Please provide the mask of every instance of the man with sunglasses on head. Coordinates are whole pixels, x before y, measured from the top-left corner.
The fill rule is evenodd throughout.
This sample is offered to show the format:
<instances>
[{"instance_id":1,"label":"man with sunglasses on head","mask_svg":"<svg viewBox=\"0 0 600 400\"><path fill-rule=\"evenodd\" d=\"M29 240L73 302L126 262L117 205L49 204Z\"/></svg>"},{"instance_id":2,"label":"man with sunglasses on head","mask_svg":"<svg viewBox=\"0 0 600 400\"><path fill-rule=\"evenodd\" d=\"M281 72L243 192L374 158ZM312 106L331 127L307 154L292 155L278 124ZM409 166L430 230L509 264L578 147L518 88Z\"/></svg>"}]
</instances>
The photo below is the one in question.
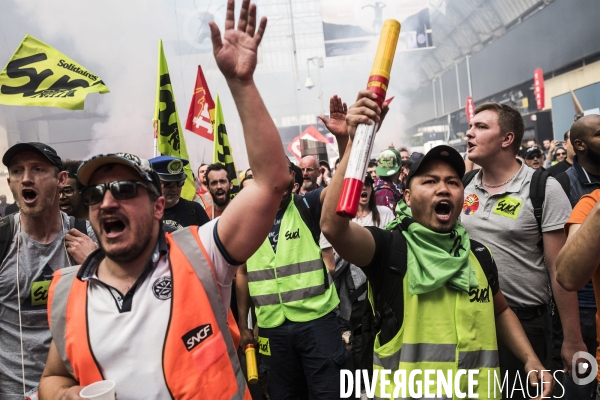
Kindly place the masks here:
<instances>
[{"instance_id":1,"label":"man with sunglasses on head","mask_svg":"<svg viewBox=\"0 0 600 400\"><path fill-rule=\"evenodd\" d=\"M44 367L51 341L51 336L47 322L47 308L48 290L54 271L82 262L96 246L87 236L95 237L88 222L71 218L59 209L59 194L68 182L67 173L61 160L54 149L44 143L19 143L8 149L1 160L8 169L8 183L19 211L2 219L0 223L0 350L0 399L23 399L25 393L35 393ZM78 243L81 236L92 245L85 251ZM66 239L72 233L73 243ZM76 232L75 225L85 233Z\"/></svg>"},{"instance_id":2,"label":"man with sunglasses on head","mask_svg":"<svg viewBox=\"0 0 600 400\"><path fill-rule=\"evenodd\" d=\"M165 208L163 218L163 223L174 230L178 230L191 225L201 226L208 222L209 219L203 207L197 202L187 200L181 197L181 193L186 179L186 175L183 169L190 161L183 159L170 156L160 156L149 160L152 167L157 173L160 179L162 192L165 199Z\"/></svg>"},{"instance_id":3,"label":"man with sunglasses on head","mask_svg":"<svg viewBox=\"0 0 600 400\"><path fill-rule=\"evenodd\" d=\"M116 381L115 391L119 399L251 399L236 352L240 335L229 308L232 279L239 265L246 261L261 245L270 229L280 201L289 183L289 176L281 139L253 81L258 48L266 26L265 16L258 25L255 5L246 0L242 2L237 30L234 21L234 0L228 0L223 38L216 24L210 22L215 59L228 84L240 115L250 164L255 174L254 183L241 192L220 217L200 227L192 226L166 235L161 228L166 199L160 194L160 180L148 163L130 154L106 154L90 158L79 168L78 179L87 187L81 192L90 209L90 220L99 240L100 249L90 255L79 269L73 268L55 276L50 291L50 326L54 339L40 386L40 399L78 399L82 387L104 379Z\"/></svg>"}]
</instances>

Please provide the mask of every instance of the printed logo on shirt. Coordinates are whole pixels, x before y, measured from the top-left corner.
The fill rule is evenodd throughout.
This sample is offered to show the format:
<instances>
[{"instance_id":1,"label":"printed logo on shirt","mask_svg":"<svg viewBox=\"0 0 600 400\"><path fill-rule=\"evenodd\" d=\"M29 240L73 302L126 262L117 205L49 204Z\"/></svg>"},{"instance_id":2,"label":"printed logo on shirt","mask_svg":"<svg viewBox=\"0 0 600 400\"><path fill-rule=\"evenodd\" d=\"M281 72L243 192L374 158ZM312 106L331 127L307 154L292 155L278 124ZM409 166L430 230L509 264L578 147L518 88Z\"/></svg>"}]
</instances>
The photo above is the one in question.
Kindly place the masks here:
<instances>
[{"instance_id":1,"label":"printed logo on shirt","mask_svg":"<svg viewBox=\"0 0 600 400\"><path fill-rule=\"evenodd\" d=\"M31 286L31 306L43 305L47 305L48 296L48 292L51 282L52 281L49 280L45 281L33 282Z\"/></svg>"},{"instance_id":2,"label":"printed logo on shirt","mask_svg":"<svg viewBox=\"0 0 600 400\"><path fill-rule=\"evenodd\" d=\"M490 287L489 285L485 288L473 288L469 291L470 301L471 303L475 302L484 303L489 303L490 301Z\"/></svg>"},{"instance_id":3,"label":"printed logo on shirt","mask_svg":"<svg viewBox=\"0 0 600 400\"><path fill-rule=\"evenodd\" d=\"M162 300L166 300L172 298L172 284L171 277L163 277L159 278L154 282L152 286L152 290L156 298Z\"/></svg>"},{"instance_id":4,"label":"printed logo on shirt","mask_svg":"<svg viewBox=\"0 0 600 400\"><path fill-rule=\"evenodd\" d=\"M259 352L259 353L267 356L271 356L269 340L268 338L264 338L259 336L258 338Z\"/></svg>"},{"instance_id":5,"label":"printed logo on shirt","mask_svg":"<svg viewBox=\"0 0 600 400\"><path fill-rule=\"evenodd\" d=\"M467 196L466 197L463 204L463 213L466 215L471 215L475 212L476 212L479 207L479 200L477 195L475 194L471 194Z\"/></svg>"},{"instance_id":6,"label":"printed logo on shirt","mask_svg":"<svg viewBox=\"0 0 600 400\"><path fill-rule=\"evenodd\" d=\"M297 230L292 232L288 231L286 231L285 236L286 240L294 239L298 239L300 238L299 229L299 227Z\"/></svg>"},{"instance_id":7,"label":"printed logo on shirt","mask_svg":"<svg viewBox=\"0 0 600 400\"><path fill-rule=\"evenodd\" d=\"M210 324L205 324L193 329L184 335L182 339L187 350L190 351L196 347L213 334L212 328Z\"/></svg>"},{"instance_id":8,"label":"printed logo on shirt","mask_svg":"<svg viewBox=\"0 0 600 400\"><path fill-rule=\"evenodd\" d=\"M504 196L499 199L493 212L495 214L515 219L517 218L524 200L517 198L509 196Z\"/></svg>"},{"instance_id":9,"label":"printed logo on shirt","mask_svg":"<svg viewBox=\"0 0 600 400\"><path fill-rule=\"evenodd\" d=\"M172 227L176 230L183 229L183 226L176 221L172 220L163 220L163 223Z\"/></svg>"}]
</instances>

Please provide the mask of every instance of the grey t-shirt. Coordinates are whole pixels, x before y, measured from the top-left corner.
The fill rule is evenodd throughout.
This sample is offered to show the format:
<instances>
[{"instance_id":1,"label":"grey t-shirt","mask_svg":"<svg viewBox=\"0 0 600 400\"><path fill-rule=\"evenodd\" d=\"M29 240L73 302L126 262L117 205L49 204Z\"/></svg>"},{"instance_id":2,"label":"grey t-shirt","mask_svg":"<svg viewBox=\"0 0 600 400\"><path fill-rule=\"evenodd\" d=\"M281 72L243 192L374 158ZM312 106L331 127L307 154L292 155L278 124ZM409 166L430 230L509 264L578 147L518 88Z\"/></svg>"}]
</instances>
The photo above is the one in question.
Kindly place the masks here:
<instances>
[{"instance_id":1,"label":"grey t-shirt","mask_svg":"<svg viewBox=\"0 0 600 400\"><path fill-rule=\"evenodd\" d=\"M26 391L37 386L45 365L51 340L47 319L47 291L54 271L70 265L63 242L64 235L69 229L69 218L65 213L61 213L63 218L63 230L49 244L42 244L34 240L22 230L20 234L19 254L17 258L18 237L20 229L19 212L15 216L15 231L5 258L0 265L0 400L9 399L23 399L23 394L17 288L17 259L18 257L21 311ZM88 236L97 241L92 229L88 221L87 226Z\"/></svg>"},{"instance_id":2,"label":"grey t-shirt","mask_svg":"<svg viewBox=\"0 0 600 400\"><path fill-rule=\"evenodd\" d=\"M498 268L500 287L510 307L532 307L550 303L549 280L543 252L537 245L540 239L537 223L533 213L533 206L530 199L530 184L534 170L523 164L515 178L504 191L490 196L481 184L481 171L477 174L465 189L465 198L461 220L470 237L485 244L490 248ZM546 184L546 192L542 217L542 232L562 230L569 217L571 209L569 200L558 182L550 176Z\"/></svg>"}]
</instances>

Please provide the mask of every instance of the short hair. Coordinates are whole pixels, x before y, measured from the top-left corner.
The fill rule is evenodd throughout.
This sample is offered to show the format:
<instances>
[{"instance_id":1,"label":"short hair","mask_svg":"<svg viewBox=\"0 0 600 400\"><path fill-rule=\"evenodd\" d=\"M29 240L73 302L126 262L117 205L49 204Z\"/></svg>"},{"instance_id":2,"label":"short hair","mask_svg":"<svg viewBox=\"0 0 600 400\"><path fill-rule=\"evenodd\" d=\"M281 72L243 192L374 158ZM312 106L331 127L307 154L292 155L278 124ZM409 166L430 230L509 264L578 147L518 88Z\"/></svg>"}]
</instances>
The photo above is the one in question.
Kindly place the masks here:
<instances>
[{"instance_id":1,"label":"short hair","mask_svg":"<svg viewBox=\"0 0 600 400\"><path fill-rule=\"evenodd\" d=\"M566 143L569 139L570 141L570 130L569 130L565 132L564 136L564 140Z\"/></svg>"},{"instance_id":2,"label":"short hair","mask_svg":"<svg viewBox=\"0 0 600 400\"><path fill-rule=\"evenodd\" d=\"M518 154L521 142L523 140L524 132L524 124L523 119L519 111L512 107L505 104L490 102L486 102L476 107L474 113L475 115L481 112L488 110L494 111L498 116L498 123L500 128L500 132L503 136L509 132L513 132L515 136L512 145L512 147L514 154Z\"/></svg>"},{"instance_id":3,"label":"short hair","mask_svg":"<svg viewBox=\"0 0 600 400\"><path fill-rule=\"evenodd\" d=\"M63 160L63 165L67 173L69 178L73 178L76 179L76 187L79 191L80 190L84 187L77 179L77 173L78 169L83 162L82 160L65 160L64 162Z\"/></svg>"},{"instance_id":4,"label":"short hair","mask_svg":"<svg viewBox=\"0 0 600 400\"><path fill-rule=\"evenodd\" d=\"M373 160L370 160L368 163L368 168L377 167L377 161Z\"/></svg>"},{"instance_id":5,"label":"short hair","mask_svg":"<svg viewBox=\"0 0 600 400\"><path fill-rule=\"evenodd\" d=\"M223 170L227 172L226 168L223 164L219 163L213 163L215 164L210 164L207 168L205 175L205 180L207 184L209 183L209 179L208 177L210 172L215 171L219 171ZM230 181L228 174L227 177L228 181Z\"/></svg>"},{"instance_id":6,"label":"short hair","mask_svg":"<svg viewBox=\"0 0 600 400\"><path fill-rule=\"evenodd\" d=\"M402 147L398 149L398 152L404 152L402 151L409 153L410 155L410 151L405 147Z\"/></svg>"}]
</instances>

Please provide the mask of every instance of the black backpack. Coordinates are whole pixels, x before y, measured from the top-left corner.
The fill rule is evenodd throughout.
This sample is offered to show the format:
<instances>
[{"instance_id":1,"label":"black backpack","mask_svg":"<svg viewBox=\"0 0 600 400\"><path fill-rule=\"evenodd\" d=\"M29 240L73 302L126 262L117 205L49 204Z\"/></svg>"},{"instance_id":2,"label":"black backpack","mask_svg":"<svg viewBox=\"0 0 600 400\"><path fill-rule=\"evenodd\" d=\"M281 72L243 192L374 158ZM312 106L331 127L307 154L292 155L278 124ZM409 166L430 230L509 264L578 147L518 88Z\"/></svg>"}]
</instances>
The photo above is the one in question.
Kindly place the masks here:
<instances>
[{"instance_id":1,"label":"black backpack","mask_svg":"<svg viewBox=\"0 0 600 400\"><path fill-rule=\"evenodd\" d=\"M188 215L188 217L191 223L190 225L199 226L200 226L200 222L194 208L194 202L192 201L185 201L186 210Z\"/></svg>"},{"instance_id":2,"label":"black backpack","mask_svg":"<svg viewBox=\"0 0 600 400\"><path fill-rule=\"evenodd\" d=\"M9 246L12 241L14 231L15 223L14 213L8 215L4 217L0 220L0 264L2 263L5 257L8 250ZM87 231L86 220L80 219L70 216L69 219L69 228L74 228L87 236Z\"/></svg>"},{"instance_id":3,"label":"black backpack","mask_svg":"<svg viewBox=\"0 0 600 400\"><path fill-rule=\"evenodd\" d=\"M402 326L404 306L403 281L407 271L407 242L401 230L407 230L409 225L413 222L410 218L405 218L393 233L392 254L390 258L391 263L383 272L380 282L369 282L374 297L375 309L374 311L369 301L365 301L362 325L362 342L365 346L361 359L362 367L372 371L373 351L376 333L380 332L380 341L382 345L392 340ZM494 288L498 284L492 256L487 247L470 238L471 250L476 257L481 266L490 286Z\"/></svg>"},{"instance_id":4,"label":"black backpack","mask_svg":"<svg viewBox=\"0 0 600 400\"><path fill-rule=\"evenodd\" d=\"M534 216L536 220L540 237L538 244L539 248L543 248L542 235L542 223L543 207L545 199L546 182L549 176L551 176L549 171L540 169L535 171L530 182L530 199L532 203L534 211ZM468 172L463 177L462 182L464 187L466 187L480 170L479 168Z\"/></svg>"}]
</instances>

